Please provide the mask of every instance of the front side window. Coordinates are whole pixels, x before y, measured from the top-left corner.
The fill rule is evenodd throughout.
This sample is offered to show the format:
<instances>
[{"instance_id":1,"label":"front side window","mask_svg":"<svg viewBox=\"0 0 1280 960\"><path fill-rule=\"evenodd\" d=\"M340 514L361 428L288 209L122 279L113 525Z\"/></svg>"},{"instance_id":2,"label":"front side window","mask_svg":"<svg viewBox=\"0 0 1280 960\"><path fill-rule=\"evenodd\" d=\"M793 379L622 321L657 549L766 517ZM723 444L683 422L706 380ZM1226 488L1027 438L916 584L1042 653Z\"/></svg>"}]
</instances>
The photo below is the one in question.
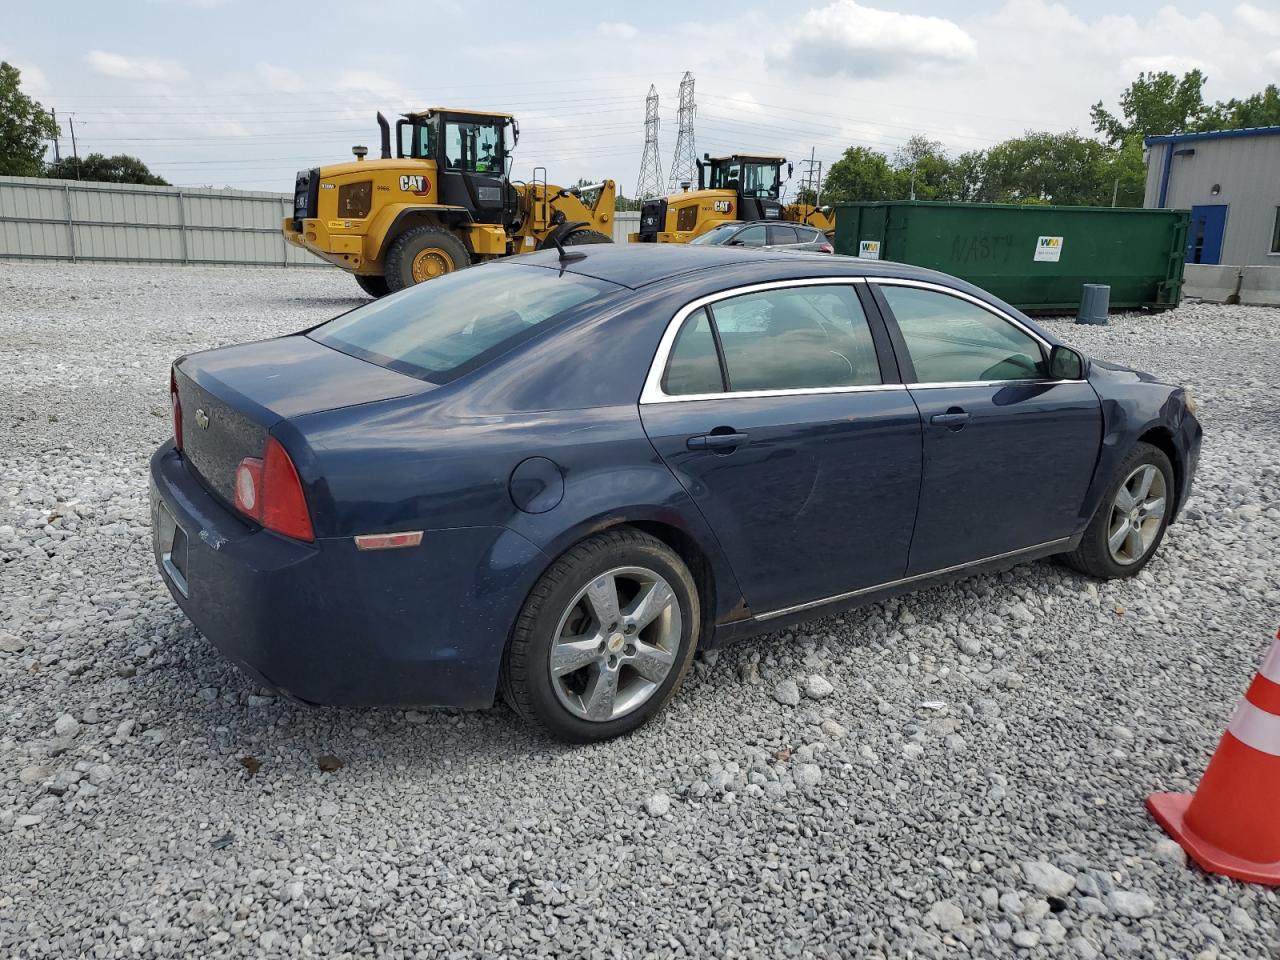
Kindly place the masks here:
<instances>
[{"instance_id":1,"label":"front side window","mask_svg":"<svg viewBox=\"0 0 1280 960\"><path fill-rule=\"evenodd\" d=\"M729 245L737 246L760 247L766 245L766 233L764 225L753 225L743 229L735 235L728 241Z\"/></svg>"},{"instance_id":2,"label":"front side window","mask_svg":"<svg viewBox=\"0 0 1280 960\"><path fill-rule=\"evenodd\" d=\"M855 290L849 285L816 285L766 291L719 300L706 307L723 353L724 377L729 392L749 392L850 387L882 383L871 331Z\"/></svg>"},{"instance_id":3,"label":"front side window","mask_svg":"<svg viewBox=\"0 0 1280 960\"><path fill-rule=\"evenodd\" d=\"M503 149L503 125L496 120L486 121L447 121L444 125L444 154L446 165L451 169L483 173L501 172Z\"/></svg>"},{"instance_id":4,"label":"front side window","mask_svg":"<svg viewBox=\"0 0 1280 960\"><path fill-rule=\"evenodd\" d=\"M622 289L609 281L514 264L494 264L451 273L357 308L308 332L309 337L334 349L409 375L439 383L455 379L559 318L571 308Z\"/></svg>"},{"instance_id":5,"label":"front side window","mask_svg":"<svg viewBox=\"0 0 1280 960\"><path fill-rule=\"evenodd\" d=\"M693 239L690 243L700 245L721 245L733 237L741 225L737 223L729 223L720 225Z\"/></svg>"},{"instance_id":6,"label":"front side window","mask_svg":"<svg viewBox=\"0 0 1280 960\"><path fill-rule=\"evenodd\" d=\"M885 284L881 290L901 331L913 366L917 383L939 383L1044 379L1046 375L1044 354L1038 342L1027 333L989 311L961 298L931 290Z\"/></svg>"}]
</instances>

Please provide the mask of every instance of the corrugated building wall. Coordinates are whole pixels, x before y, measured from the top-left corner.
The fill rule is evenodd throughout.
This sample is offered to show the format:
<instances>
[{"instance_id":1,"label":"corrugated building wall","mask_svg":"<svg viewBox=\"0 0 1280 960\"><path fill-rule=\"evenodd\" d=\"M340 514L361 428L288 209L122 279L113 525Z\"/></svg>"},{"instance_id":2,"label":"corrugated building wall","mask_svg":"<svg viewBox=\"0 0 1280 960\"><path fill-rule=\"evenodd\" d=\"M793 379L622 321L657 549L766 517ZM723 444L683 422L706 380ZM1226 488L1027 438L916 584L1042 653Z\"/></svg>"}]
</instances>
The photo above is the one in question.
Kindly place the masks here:
<instances>
[{"instance_id":1,"label":"corrugated building wall","mask_svg":"<svg viewBox=\"0 0 1280 960\"><path fill-rule=\"evenodd\" d=\"M1192 211L1187 263L1280 266L1280 250L1275 250L1280 222L1280 126L1153 137L1147 138L1148 162L1144 206L1188 209Z\"/></svg>"},{"instance_id":2,"label":"corrugated building wall","mask_svg":"<svg viewBox=\"0 0 1280 960\"><path fill-rule=\"evenodd\" d=\"M284 242L279 222L291 212L292 195L229 189L196 189L0 176L0 259L294 266L326 266L326 262Z\"/></svg>"}]
</instances>

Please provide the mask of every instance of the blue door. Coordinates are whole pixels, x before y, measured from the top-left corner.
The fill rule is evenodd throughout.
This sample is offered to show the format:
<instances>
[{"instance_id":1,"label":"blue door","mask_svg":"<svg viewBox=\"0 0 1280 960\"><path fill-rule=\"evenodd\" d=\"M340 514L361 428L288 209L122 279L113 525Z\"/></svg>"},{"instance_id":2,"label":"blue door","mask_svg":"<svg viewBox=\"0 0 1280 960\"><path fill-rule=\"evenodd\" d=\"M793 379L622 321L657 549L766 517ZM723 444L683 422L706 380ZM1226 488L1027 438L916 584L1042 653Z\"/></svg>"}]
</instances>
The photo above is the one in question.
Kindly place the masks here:
<instances>
[{"instance_id":1,"label":"blue door","mask_svg":"<svg viewBox=\"0 0 1280 960\"><path fill-rule=\"evenodd\" d=\"M873 329L853 284L783 286L779 288L718 300L689 314L665 354L661 349L640 407L644 427L654 447L704 515L725 550L751 609L757 615L900 578L906 569L921 475L921 422L914 402L894 375L887 335L878 315Z\"/></svg>"},{"instance_id":2,"label":"blue door","mask_svg":"<svg viewBox=\"0 0 1280 960\"><path fill-rule=\"evenodd\" d=\"M1221 260L1222 247L1228 208L1227 204L1201 205L1192 207L1188 233L1188 243L1186 257L1187 263L1208 264L1219 264Z\"/></svg>"},{"instance_id":3,"label":"blue door","mask_svg":"<svg viewBox=\"0 0 1280 960\"><path fill-rule=\"evenodd\" d=\"M922 415L924 464L919 507L907 574L912 576L995 557L1067 538L1074 533L1100 447L1102 422L1099 400L1088 382L1046 380L1046 349L1029 330L978 304L937 289L885 284L879 288L901 335L899 360L906 352L908 388Z\"/></svg>"}]
</instances>

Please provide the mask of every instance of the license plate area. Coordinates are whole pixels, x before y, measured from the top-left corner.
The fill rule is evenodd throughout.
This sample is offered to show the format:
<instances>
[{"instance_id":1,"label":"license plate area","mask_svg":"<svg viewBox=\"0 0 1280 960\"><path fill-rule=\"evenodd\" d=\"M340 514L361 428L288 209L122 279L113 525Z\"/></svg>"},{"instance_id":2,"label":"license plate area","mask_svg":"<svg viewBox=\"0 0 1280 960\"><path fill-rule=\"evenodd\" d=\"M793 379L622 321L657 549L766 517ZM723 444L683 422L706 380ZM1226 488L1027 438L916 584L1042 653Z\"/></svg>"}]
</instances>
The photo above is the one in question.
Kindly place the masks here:
<instances>
[{"instance_id":1,"label":"license plate area","mask_svg":"<svg viewBox=\"0 0 1280 960\"><path fill-rule=\"evenodd\" d=\"M187 566L188 562L188 539L186 533L176 522L162 500L157 503L157 540L162 568L183 596L188 596Z\"/></svg>"}]
</instances>

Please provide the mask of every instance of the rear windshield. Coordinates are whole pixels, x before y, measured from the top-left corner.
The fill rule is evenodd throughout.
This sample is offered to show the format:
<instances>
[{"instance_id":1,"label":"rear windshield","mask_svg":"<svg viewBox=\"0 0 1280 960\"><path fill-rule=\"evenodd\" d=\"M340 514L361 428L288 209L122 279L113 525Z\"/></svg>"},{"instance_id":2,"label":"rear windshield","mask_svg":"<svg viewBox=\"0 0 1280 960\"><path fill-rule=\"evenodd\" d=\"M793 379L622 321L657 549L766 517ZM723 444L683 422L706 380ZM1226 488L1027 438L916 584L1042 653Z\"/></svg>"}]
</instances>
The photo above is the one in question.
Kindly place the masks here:
<instances>
[{"instance_id":1,"label":"rear windshield","mask_svg":"<svg viewBox=\"0 0 1280 960\"><path fill-rule=\"evenodd\" d=\"M607 281L518 264L496 264L456 272L359 307L310 331L307 336L331 348L421 379L442 383L459 377L527 338L574 307L622 288Z\"/></svg>"}]
</instances>

